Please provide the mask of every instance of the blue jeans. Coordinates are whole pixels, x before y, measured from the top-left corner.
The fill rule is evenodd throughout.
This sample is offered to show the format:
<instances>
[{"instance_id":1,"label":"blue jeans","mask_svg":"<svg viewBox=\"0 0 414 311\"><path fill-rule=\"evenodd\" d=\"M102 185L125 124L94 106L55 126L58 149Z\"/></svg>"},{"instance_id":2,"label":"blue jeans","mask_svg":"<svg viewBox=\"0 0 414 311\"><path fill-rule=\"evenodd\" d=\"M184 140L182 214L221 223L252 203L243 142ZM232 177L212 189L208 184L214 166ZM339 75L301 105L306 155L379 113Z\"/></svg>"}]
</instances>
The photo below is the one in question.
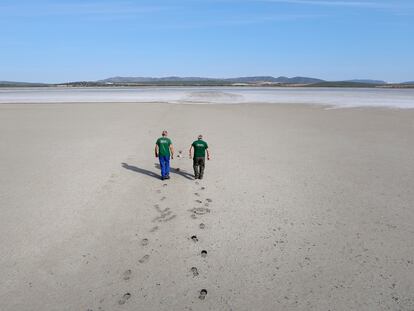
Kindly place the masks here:
<instances>
[{"instance_id":1,"label":"blue jeans","mask_svg":"<svg viewBox=\"0 0 414 311\"><path fill-rule=\"evenodd\" d=\"M161 169L161 176L164 177L169 175L170 171L170 156L159 156L159 160Z\"/></svg>"}]
</instances>

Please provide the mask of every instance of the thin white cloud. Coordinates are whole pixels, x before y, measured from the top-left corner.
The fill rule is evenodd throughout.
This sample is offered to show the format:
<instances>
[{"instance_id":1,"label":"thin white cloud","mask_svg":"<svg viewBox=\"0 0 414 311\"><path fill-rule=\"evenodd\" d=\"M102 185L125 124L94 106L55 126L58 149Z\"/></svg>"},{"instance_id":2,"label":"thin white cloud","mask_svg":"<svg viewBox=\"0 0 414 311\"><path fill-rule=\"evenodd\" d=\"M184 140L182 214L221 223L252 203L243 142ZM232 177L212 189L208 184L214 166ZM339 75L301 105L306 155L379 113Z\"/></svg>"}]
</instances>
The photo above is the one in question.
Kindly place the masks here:
<instances>
[{"instance_id":1,"label":"thin white cloud","mask_svg":"<svg viewBox=\"0 0 414 311\"><path fill-rule=\"evenodd\" d=\"M377 8L392 8L396 6L394 5L380 2L366 1L347 1L313 0L258 0L261 2L285 3L290 4L295 4L325 6L339 6L344 7Z\"/></svg>"},{"instance_id":2,"label":"thin white cloud","mask_svg":"<svg viewBox=\"0 0 414 311\"><path fill-rule=\"evenodd\" d=\"M9 17L16 16L64 16L79 15L102 16L109 15L113 16L122 15L127 15L142 14L168 10L170 7L158 5L139 5L135 3L128 2L106 3L94 2L96 3L58 3L42 5L34 4L25 5L23 4L17 4L0 6L0 15Z\"/></svg>"},{"instance_id":3,"label":"thin white cloud","mask_svg":"<svg viewBox=\"0 0 414 311\"><path fill-rule=\"evenodd\" d=\"M210 2L221 3L234 3L239 5L243 3L273 3L288 4L300 6L310 6L331 7L335 7L369 9L387 10L395 12L403 12L408 10L410 11L414 10L414 1L408 0L351 0L347 1L343 0L209 0ZM195 2L200 3L206 0L190 0Z\"/></svg>"},{"instance_id":4,"label":"thin white cloud","mask_svg":"<svg viewBox=\"0 0 414 311\"><path fill-rule=\"evenodd\" d=\"M231 18L221 19L217 18L212 20L188 20L177 22L173 24L168 23L158 24L153 26L157 28L178 29L208 28L211 27L232 27L253 25L279 23L285 23L294 22L300 20L307 20L312 19L323 18L328 15L316 14L285 14L283 15L267 15L245 16L237 18Z\"/></svg>"}]
</instances>

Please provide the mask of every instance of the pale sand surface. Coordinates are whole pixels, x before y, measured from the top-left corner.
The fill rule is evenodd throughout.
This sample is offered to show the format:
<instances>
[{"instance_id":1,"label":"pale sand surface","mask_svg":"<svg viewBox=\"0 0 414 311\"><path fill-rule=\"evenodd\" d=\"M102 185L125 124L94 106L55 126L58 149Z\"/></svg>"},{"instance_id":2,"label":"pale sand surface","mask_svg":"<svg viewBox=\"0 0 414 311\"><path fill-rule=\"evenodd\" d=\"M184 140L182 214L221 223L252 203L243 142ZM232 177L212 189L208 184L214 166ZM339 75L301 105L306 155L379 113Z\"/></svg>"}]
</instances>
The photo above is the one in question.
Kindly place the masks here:
<instances>
[{"instance_id":1,"label":"pale sand surface","mask_svg":"<svg viewBox=\"0 0 414 311\"><path fill-rule=\"evenodd\" d=\"M30 105L0 105L0 309L9 311L32 310L237 310L414 310L414 110L363 109L329 110L314 106L272 105L75 104L34 104ZM182 169L166 182L159 181L153 153L154 143L162 129L168 129L177 151L182 150L185 157L174 159L171 166ZM210 146L213 159L207 163L205 179L198 184L187 174L192 174L192 163L187 156L189 145L198 133L203 133ZM205 214L192 217L192 208L201 208ZM204 288L209 292L204 300L199 300L199 291ZM193 276L191 267L197 267L199 275ZM208 253L204 259L199 254L204 248ZM191 240L192 235L199 237L197 243ZM129 300L122 297L130 292Z\"/></svg>"}]
</instances>

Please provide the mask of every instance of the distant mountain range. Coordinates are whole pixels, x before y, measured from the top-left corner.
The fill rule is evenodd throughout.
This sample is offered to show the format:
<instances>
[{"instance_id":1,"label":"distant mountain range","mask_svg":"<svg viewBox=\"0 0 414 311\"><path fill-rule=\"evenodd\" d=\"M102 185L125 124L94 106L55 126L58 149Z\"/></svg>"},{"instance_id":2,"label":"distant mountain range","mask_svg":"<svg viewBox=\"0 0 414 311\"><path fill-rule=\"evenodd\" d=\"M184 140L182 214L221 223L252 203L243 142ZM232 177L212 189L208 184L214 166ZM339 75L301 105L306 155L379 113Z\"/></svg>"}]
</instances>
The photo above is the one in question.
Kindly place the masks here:
<instances>
[{"instance_id":1,"label":"distant mountain range","mask_svg":"<svg viewBox=\"0 0 414 311\"><path fill-rule=\"evenodd\" d=\"M319 79L304 77L296 77L290 78L281 76L276 78L271 76L256 76L246 77L224 78L223 79L219 78L191 77L181 77L172 76L168 77L155 78L151 77L114 77L102 80L95 81L102 83L128 83L169 82L202 82L211 81L227 83L260 83L258 82L267 83L301 84L309 84L314 83L323 82L323 80Z\"/></svg>"},{"instance_id":2,"label":"distant mountain range","mask_svg":"<svg viewBox=\"0 0 414 311\"><path fill-rule=\"evenodd\" d=\"M6 81L0 81L0 86L16 86L25 87L44 86L48 86L48 84L42 83L34 83L24 82Z\"/></svg>"},{"instance_id":3,"label":"distant mountain range","mask_svg":"<svg viewBox=\"0 0 414 311\"><path fill-rule=\"evenodd\" d=\"M188 81L203 81L218 80L216 79L205 78L199 77L183 77L173 76L156 78L152 77L124 77L116 76L118 77L113 77L102 80L99 80L95 82L102 83L132 83L153 82L167 82Z\"/></svg>"},{"instance_id":4,"label":"distant mountain range","mask_svg":"<svg viewBox=\"0 0 414 311\"><path fill-rule=\"evenodd\" d=\"M386 81L378 80L362 79L355 79L351 80L347 80L343 82L352 82L359 83L376 84L378 85L383 84L387 84L387 82Z\"/></svg>"},{"instance_id":5,"label":"distant mountain range","mask_svg":"<svg viewBox=\"0 0 414 311\"><path fill-rule=\"evenodd\" d=\"M407 85L414 85L414 81L402 83L389 84L383 80L357 79L341 81L330 81L309 77L303 77L299 76L290 78L283 76L278 77L268 76L251 76L245 77L223 78L191 77L180 77L176 76L160 77L124 77L118 76L101 80L93 81L81 81L52 84L5 81L0 81L0 86L5 87L9 86L14 87L53 86L99 86L122 85L157 85L198 86L225 86L242 84L243 85L269 85L304 86L327 87L332 87L336 86L341 87L395 87Z\"/></svg>"},{"instance_id":6,"label":"distant mountain range","mask_svg":"<svg viewBox=\"0 0 414 311\"><path fill-rule=\"evenodd\" d=\"M246 77L224 78L187 77L181 77L172 76L168 77L155 78L151 77L113 77L96 81L99 83L134 83L179 82L187 81L188 82L201 82L212 81L230 83L270 83L293 84L310 84L328 82L334 82L315 78L307 77L293 77L291 78L283 76L278 77L268 76L252 76ZM387 82L381 80L359 79L340 81L341 82L345 82L360 83L381 85L382 84L387 84Z\"/></svg>"}]
</instances>

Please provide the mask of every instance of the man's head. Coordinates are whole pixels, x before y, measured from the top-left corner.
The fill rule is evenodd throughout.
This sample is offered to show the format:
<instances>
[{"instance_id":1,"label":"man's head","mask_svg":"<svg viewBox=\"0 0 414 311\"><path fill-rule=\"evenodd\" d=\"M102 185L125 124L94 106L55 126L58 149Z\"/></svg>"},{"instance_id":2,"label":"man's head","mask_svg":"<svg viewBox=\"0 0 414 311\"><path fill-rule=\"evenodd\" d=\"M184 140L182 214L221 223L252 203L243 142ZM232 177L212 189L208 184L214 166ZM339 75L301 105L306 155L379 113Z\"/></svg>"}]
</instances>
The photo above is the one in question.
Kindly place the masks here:
<instances>
[{"instance_id":1,"label":"man's head","mask_svg":"<svg viewBox=\"0 0 414 311\"><path fill-rule=\"evenodd\" d=\"M162 136L164 137L168 135L168 131L164 130L162 132Z\"/></svg>"},{"instance_id":2,"label":"man's head","mask_svg":"<svg viewBox=\"0 0 414 311\"><path fill-rule=\"evenodd\" d=\"M199 135L198 136L198 140L199 140L203 139L203 135L201 134Z\"/></svg>"}]
</instances>

